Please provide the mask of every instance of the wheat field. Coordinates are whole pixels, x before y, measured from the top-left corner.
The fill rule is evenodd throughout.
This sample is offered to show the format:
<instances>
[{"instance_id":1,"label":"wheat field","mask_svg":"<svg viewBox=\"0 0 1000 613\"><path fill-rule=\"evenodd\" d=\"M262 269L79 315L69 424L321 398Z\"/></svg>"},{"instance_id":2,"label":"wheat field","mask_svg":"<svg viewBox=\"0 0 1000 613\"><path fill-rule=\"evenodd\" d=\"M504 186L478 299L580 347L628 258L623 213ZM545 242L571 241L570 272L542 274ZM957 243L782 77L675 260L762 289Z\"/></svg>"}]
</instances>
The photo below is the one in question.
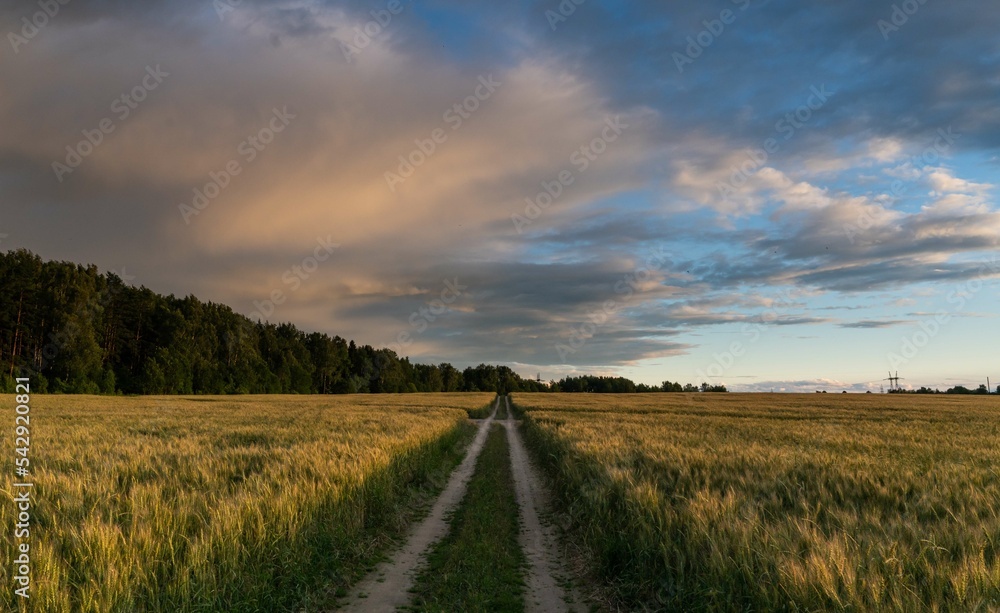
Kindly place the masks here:
<instances>
[{"instance_id":1,"label":"wheat field","mask_svg":"<svg viewBox=\"0 0 1000 613\"><path fill-rule=\"evenodd\" d=\"M534 451L555 482L559 501L596 581L605 586L598 597L625 610L792 611L999 611L1000 603L1000 398L988 397L886 395L656 394L645 395L515 394Z\"/></svg>"},{"instance_id":2,"label":"wheat field","mask_svg":"<svg viewBox=\"0 0 1000 613\"><path fill-rule=\"evenodd\" d=\"M467 412L488 405L493 393L334 396L146 397L137 398L39 395L31 399L31 464L35 501L32 511L32 567L31 610L8 589L0 591L0 609L7 611L84 612L278 611L298 609L311 593L345 585L384 547L413 502L412 492L458 462L462 438L468 436ZM0 540L0 583L10 586L13 539ZM0 525L11 530L15 522L13 504L0 505ZM13 459L13 437L4 435L0 454ZM0 402L9 407L11 435L13 431L14 396L1 396Z\"/></svg>"}]
</instances>

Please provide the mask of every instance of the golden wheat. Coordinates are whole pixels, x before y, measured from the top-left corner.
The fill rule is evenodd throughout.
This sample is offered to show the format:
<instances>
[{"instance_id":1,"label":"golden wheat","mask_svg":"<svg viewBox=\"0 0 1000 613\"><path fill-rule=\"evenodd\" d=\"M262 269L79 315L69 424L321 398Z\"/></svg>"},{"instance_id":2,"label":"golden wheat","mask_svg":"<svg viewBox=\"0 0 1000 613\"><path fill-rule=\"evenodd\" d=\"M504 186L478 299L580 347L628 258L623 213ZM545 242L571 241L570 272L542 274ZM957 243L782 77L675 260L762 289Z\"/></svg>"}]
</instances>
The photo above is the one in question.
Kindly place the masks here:
<instances>
[{"instance_id":1,"label":"golden wheat","mask_svg":"<svg viewBox=\"0 0 1000 613\"><path fill-rule=\"evenodd\" d=\"M556 478L562 500L593 557L596 571L610 587L605 594L626 608L677 610L996 611L1000 605L1000 515L1000 399L993 397L845 395L654 394L650 395L516 394L534 448Z\"/></svg>"},{"instance_id":2,"label":"golden wheat","mask_svg":"<svg viewBox=\"0 0 1000 613\"><path fill-rule=\"evenodd\" d=\"M271 611L294 608L308 592L329 583L339 584L379 547L384 525L398 520L404 489L427 478L459 436L469 410L489 404L492 394L416 394L391 396L121 397L33 396L31 407L31 479L35 483L32 534L32 603L34 612ZM0 583L10 587L13 538L0 541ZM0 592L0 609L13 611L24 604L7 589ZM0 507L0 525L11 531L15 521L10 501ZM13 437L3 436L2 457L13 458ZM0 396L6 407L12 433L14 397Z\"/></svg>"}]
</instances>

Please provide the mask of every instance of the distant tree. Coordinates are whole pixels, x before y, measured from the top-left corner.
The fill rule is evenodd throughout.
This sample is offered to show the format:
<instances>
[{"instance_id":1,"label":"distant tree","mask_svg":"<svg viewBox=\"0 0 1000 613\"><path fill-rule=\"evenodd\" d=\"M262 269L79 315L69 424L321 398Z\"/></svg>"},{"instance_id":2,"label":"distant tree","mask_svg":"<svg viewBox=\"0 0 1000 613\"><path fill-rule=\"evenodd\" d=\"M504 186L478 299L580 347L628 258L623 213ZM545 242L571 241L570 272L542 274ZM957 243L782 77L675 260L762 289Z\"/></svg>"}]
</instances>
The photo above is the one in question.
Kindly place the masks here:
<instances>
[{"instance_id":1,"label":"distant tree","mask_svg":"<svg viewBox=\"0 0 1000 613\"><path fill-rule=\"evenodd\" d=\"M456 369L449 363L443 363L438 366L441 372L443 391L450 392L455 392L461 390L463 386L463 377L462 373Z\"/></svg>"},{"instance_id":2,"label":"distant tree","mask_svg":"<svg viewBox=\"0 0 1000 613\"><path fill-rule=\"evenodd\" d=\"M664 392L683 392L684 390L683 386L678 382L671 382L669 380L662 382L661 389Z\"/></svg>"},{"instance_id":3,"label":"distant tree","mask_svg":"<svg viewBox=\"0 0 1000 613\"><path fill-rule=\"evenodd\" d=\"M567 377L561 380L551 387L551 391L599 393L634 393L641 390L634 382L626 378L619 377L593 376L586 375L577 377ZM652 391L647 385L644 389Z\"/></svg>"},{"instance_id":4,"label":"distant tree","mask_svg":"<svg viewBox=\"0 0 1000 613\"><path fill-rule=\"evenodd\" d=\"M728 392L727 388L723 385L711 385L705 382L701 383L700 392Z\"/></svg>"}]
</instances>

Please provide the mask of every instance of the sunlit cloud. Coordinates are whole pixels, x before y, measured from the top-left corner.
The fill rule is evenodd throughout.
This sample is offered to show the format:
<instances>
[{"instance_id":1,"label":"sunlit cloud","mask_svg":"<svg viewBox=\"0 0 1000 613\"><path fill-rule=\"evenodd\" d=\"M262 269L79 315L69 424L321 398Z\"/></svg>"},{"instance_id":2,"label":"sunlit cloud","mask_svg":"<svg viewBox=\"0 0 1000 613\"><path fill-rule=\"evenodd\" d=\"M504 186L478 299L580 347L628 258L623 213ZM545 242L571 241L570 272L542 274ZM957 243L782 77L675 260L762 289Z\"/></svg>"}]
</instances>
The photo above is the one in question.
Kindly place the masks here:
<instances>
[{"instance_id":1,"label":"sunlit cloud","mask_svg":"<svg viewBox=\"0 0 1000 613\"><path fill-rule=\"evenodd\" d=\"M998 277L989 257L1000 248L1000 216L994 187L1000 135L998 55L989 54L1000 16L971 2L924 7L922 17L886 41L875 26L885 7L844 4L805 8L786 0L753 8L679 74L672 55L712 12L700 4L639 2L620 9L584 4L554 32L541 12L514 5L408 4L378 24L365 3L261 0L217 7L208 2L71 2L30 43L0 55L0 187L4 200L3 246L120 270L124 264L149 288L231 304L238 311L388 347L450 279L469 288L402 350L417 360L510 363L529 371L631 373L657 383L654 369L695 371L715 336L735 335L763 319L779 346L795 346L774 330L795 330L836 345L845 333L891 334L914 320L899 310L931 313L945 308L956 284ZM583 345L564 362L556 348L609 301L617 301ZM790 372L788 389L865 386ZM314 268L307 262L319 241L337 244ZM16 7L3 8L0 24L15 28L22 16ZM879 373L893 338L869 352ZM665 253L662 265L638 275L650 253ZM994 318L987 301L978 293L976 312ZM276 290L284 300L260 311Z\"/></svg>"}]
</instances>

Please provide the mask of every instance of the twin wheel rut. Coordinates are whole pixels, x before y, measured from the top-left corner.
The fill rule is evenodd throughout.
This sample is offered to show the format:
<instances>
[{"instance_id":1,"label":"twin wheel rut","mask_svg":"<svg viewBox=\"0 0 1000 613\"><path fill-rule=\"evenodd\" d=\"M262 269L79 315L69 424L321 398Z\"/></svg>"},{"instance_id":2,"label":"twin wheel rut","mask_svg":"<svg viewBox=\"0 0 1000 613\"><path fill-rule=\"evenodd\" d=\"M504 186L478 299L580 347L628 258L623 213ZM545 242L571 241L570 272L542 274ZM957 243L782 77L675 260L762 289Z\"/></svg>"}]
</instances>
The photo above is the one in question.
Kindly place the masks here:
<instances>
[{"instance_id":1,"label":"twin wheel rut","mask_svg":"<svg viewBox=\"0 0 1000 613\"><path fill-rule=\"evenodd\" d=\"M531 463L510 409L509 399L498 397L491 415L479 423L478 431L463 460L451 475L446 487L434 504L428 516L413 529L403 547L389 560L380 564L351 590L341 610L349 612L391 612L410 603L410 589L427 553L433 545L447 534L449 529L447 518L462 499L501 401L506 402L507 420L495 420L505 426L510 451L516 498L520 512L520 531L518 540L528 564L524 602L527 613L584 611L576 594L569 594L556 577L563 576L554 531L540 520L540 510L545 500L545 493L540 478Z\"/></svg>"}]
</instances>

